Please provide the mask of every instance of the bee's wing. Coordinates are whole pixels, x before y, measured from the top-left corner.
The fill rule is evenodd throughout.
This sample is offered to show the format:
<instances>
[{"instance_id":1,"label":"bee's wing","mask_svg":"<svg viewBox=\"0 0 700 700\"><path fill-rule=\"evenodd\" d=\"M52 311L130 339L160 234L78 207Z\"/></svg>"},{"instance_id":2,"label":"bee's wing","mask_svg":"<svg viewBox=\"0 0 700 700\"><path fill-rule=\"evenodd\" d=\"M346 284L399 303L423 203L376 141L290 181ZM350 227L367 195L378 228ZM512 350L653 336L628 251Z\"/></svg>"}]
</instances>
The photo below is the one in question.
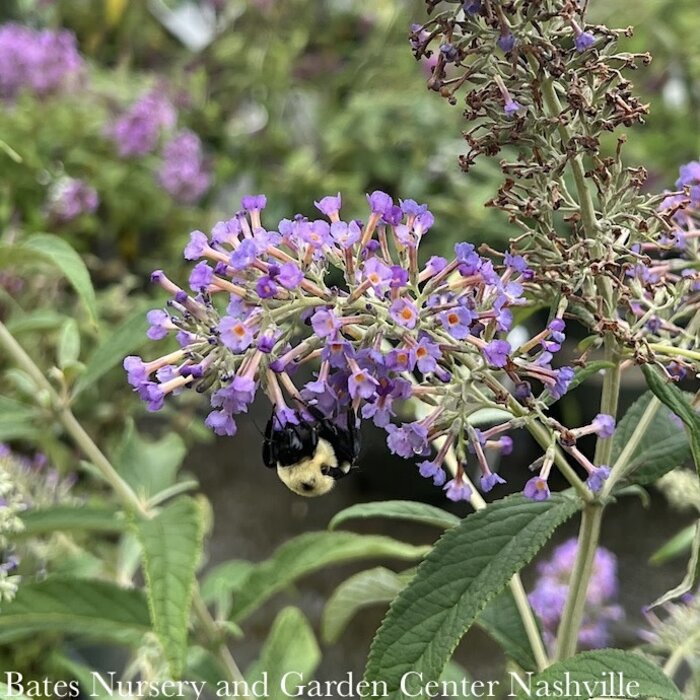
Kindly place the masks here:
<instances>
[{"instance_id":1,"label":"bee's wing","mask_svg":"<svg viewBox=\"0 0 700 700\"><path fill-rule=\"evenodd\" d=\"M359 434L356 427L356 419L353 411L349 410L347 414L347 429L342 428L325 418L319 420L320 437L326 439L333 447L339 464L346 464L353 468L360 452L360 445ZM348 472L338 468L341 475L334 477L345 476Z\"/></svg>"}]
</instances>

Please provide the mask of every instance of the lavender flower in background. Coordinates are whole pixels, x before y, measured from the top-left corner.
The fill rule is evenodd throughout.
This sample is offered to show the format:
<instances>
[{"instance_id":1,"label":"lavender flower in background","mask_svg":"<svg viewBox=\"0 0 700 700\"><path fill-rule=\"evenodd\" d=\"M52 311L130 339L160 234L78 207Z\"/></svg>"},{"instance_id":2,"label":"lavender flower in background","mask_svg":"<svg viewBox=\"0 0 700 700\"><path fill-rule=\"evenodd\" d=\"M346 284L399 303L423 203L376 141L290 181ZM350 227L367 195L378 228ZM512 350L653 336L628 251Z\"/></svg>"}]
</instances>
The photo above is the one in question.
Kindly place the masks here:
<instances>
[{"instance_id":1,"label":"lavender flower in background","mask_svg":"<svg viewBox=\"0 0 700 700\"><path fill-rule=\"evenodd\" d=\"M47 206L48 214L60 222L68 222L84 214L91 214L95 212L99 204L99 198L96 190L84 180L73 178L62 178L53 185L49 192Z\"/></svg>"},{"instance_id":2,"label":"lavender flower in background","mask_svg":"<svg viewBox=\"0 0 700 700\"><path fill-rule=\"evenodd\" d=\"M45 572L51 561L63 561L67 554L75 554L75 545L68 537L57 540L56 535L36 536L16 542L14 536L25 528L20 517L22 513L36 509L49 508L56 505L71 506L79 503L72 493L75 482L74 475L62 476L50 466L45 454L37 453L30 457L13 451L6 445L0 442L0 602L13 598L21 582L21 577L17 572L21 562L29 569Z\"/></svg>"},{"instance_id":3,"label":"lavender flower in background","mask_svg":"<svg viewBox=\"0 0 700 700\"><path fill-rule=\"evenodd\" d=\"M84 62L78 50L75 35L68 30L38 30L15 23L0 24L0 97L13 98L24 89L41 96L70 89L76 86L84 70Z\"/></svg>"},{"instance_id":4,"label":"lavender flower in background","mask_svg":"<svg viewBox=\"0 0 700 700\"><path fill-rule=\"evenodd\" d=\"M614 554L600 546L596 552L593 565L593 571L587 593L585 614L579 635L579 641L582 647L589 649L603 648L611 642L611 625L624 617L624 610L617 602L618 591L617 570L617 560ZM576 539L571 539L555 548L551 558L538 564L537 568L538 576L534 589L529 596L529 600L541 624L544 640L550 650L554 649L557 631L559 625L569 589L569 583L575 560L578 545Z\"/></svg>"},{"instance_id":5,"label":"lavender flower in background","mask_svg":"<svg viewBox=\"0 0 700 700\"><path fill-rule=\"evenodd\" d=\"M162 187L175 199L190 204L197 202L209 188L211 181L211 176L205 169L200 137L188 130L181 130L163 148L163 162L158 173L158 180Z\"/></svg>"},{"instance_id":6,"label":"lavender flower in background","mask_svg":"<svg viewBox=\"0 0 700 700\"><path fill-rule=\"evenodd\" d=\"M677 188L689 188L691 203L694 207L700 207L700 161L692 161L680 167L679 177L675 184Z\"/></svg>"},{"instance_id":7,"label":"lavender flower in background","mask_svg":"<svg viewBox=\"0 0 700 700\"><path fill-rule=\"evenodd\" d=\"M46 507L58 504L69 504L75 502L71 492L75 483L75 476L71 474L63 477L49 464L46 456L41 453L37 453L31 457L12 451L6 444L0 442L0 472L6 475L22 504L21 510Z\"/></svg>"},{"instance_id":8,"label":"lavender flower in background","mask_svg":"<svg viewBox=\"0 0 700 700\"><path fill-rule=\"evenodd\" d=\"M156 89L144 94L136 101L106 129L107 136L112 139L117 148L119 156L123 158L141 156L148 154L155 150L162 132L172 129L176 123L177 113L175 107L162 91Z\"/></svg>"}]
</instances>

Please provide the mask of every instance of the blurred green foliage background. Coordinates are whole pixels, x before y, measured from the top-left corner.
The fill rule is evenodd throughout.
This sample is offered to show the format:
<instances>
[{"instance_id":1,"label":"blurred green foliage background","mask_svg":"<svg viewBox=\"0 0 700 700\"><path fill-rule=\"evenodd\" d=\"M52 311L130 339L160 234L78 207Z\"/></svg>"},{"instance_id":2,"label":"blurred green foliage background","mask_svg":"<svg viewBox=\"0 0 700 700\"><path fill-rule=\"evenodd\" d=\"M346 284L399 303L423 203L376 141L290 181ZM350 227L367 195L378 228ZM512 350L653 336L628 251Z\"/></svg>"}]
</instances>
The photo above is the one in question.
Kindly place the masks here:
<instances>
[{"instance_id":1,"label":"blurred green foliage background","mask_svg":"<svg viewBox=\"0 0 700 700\"><path fill-rule=\"evenodd\" d=\"M81 49L91 63L87 94L51 102L51 119L28 103L0 119L2 138L25 158L20 168L4 162L2 224L20 219L28 228L40 229L41 189L36 176L42 168L80 169L97 188L103 203L97 217L81 221L74 237L101 243L93 249L104 258L116 248L131 267L144 258L156 262L174 251L192 226L203 228L236 209L241 193L265 191L270 201L268 221L299 211L308 212L314 198L341 190L349 207L358 211L365 192L380 188L394 195L428 201L438 220L432 247L443 248L456 239L503 241L511 232L500 216L482 207L499 176L495 164L483 162L467 177L459 172L455 161L462 148L460 108L450 107L425 89L425 69L414 61L407 44L408 25L422 17L423 3L416 0L230 0L191 2L67 1L14 0L2 4L0 20L14 19L35 25L64 26L76 31ZM678 166L700 152L700 55L692 50L700 24L695 0L647 0L640 2L591 0L591 19L616 26L637 25L636 36L627 43L630 50L652 52L655 62L635 79L652 109L648 124L631 138L628 159L649 169L651 188L671 186ZM181 121L202 137L215 169L215 186L196 214L176 206L160 193L142 162L121 162L108 152L99 130L116 101L133 99L145 86L163 82L181 96Z\"/></svg>"}]
</instances>

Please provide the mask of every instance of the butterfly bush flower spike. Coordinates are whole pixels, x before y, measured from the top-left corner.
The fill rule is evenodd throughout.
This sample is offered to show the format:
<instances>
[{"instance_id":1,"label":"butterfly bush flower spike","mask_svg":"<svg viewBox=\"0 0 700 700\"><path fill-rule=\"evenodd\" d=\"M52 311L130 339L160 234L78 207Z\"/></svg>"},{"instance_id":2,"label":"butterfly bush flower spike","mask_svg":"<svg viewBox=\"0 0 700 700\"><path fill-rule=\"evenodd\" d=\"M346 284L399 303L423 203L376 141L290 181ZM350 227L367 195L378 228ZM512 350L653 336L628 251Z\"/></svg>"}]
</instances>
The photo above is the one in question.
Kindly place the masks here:
<instances>
[{"instance_id":1,"label":"butterfly bush flower spike","mask_svg":"<svg viewBox=\"0 0 700 700\"><path fill-rule=\"evenodd\" d=\"M564 338L564 323L556 318L530 342L516 348L506 339L512 325L512 309L527 304L526 291L535 288L539 281L521 256L482 257L470 243L457 244L453 259L431 258L421 267L416 250L435 222L427 206L376 191L368 195L366 220L342 219L340 194L317 199L314 209L327 219L296 215L268 225L262 218L267 202L263 195L247 196L230 219L217 223L209 234L193 230L183 254L193 265L184 289L158 269L151 277L169 296L163 308L150 310L148 337L159 342L174 336L178 347L151 361L131 356L123 362L130 382L150 411L158 411L170 397L191 389L209 395L210 411L205 424L218 435L234 436L237 414L244 413L258 392L266 395L283 421L295 421L306 406L315 406L336 419L350 411L386 430L388 450L403 458L418 461L418 473L442 488L449 500L469 500L472 493L464 472L472 462L479 469L482 490L491 491L506 481L491 469L487 460L499 452L505 460L512 449L512 437L502 434L531 420L542 422L554 438L566 429L530 410L547 396L565 394L574 372L566 366L556 368L556 355ZM480 408L497 408L513 416L479 432L468 426L468 415ZM421 402L429 410L422 419L397 424L397 408L409 400ZM548 468L525 486L525 494L539 501L550 496L547 484ZM461 467L450 480L444 464L448 449L455 452ZM601 416L591 429L606 434L612 426ZM313 373L310 380L298 381L296 370L304 365ZM431 458L432 446L442 439L441 448ZM528 386L525 395L516 387Z\"/></svg>"}]
</instances>

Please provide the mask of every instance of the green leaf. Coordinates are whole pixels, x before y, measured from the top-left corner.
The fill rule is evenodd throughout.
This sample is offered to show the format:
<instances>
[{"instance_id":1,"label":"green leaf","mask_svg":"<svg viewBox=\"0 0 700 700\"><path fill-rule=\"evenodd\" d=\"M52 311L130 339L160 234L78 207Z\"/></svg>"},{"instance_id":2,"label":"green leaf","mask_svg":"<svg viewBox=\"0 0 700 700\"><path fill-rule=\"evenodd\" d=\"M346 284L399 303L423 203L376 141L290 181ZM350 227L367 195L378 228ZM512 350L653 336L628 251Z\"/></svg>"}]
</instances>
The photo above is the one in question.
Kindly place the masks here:
<instances>
[{"instance_id":1,"label":"green leaf","mask_svg":"<svg viewBox=\"0 0 700 700\"><path fill-rule=\"evenodd\" d=\"M7 417L0 417L0 441L4 441L24 439L29 440L36 438L39 433L38 429L33 425L21 420Z\"/></svg>"},{"instance_id":2,"label":"green leaf","mask_svg":"<svg viewBox=\"0 0 700 700\"><path fill-rule=\"evenodd\" d=\"M664 380L657 371L648 365L643 365L642 369L648 385L652 392L682 420L688 432L691 451L696 468L700 477L700 416L683 392L674 385Z\"/></svg>"},{"instance_id":3,"label":"green leaf","mask_svg":"<svg viewBox=\"0 0 700 700\"><path fill-rule=\"evenodd\" d=\"M54 652L50 657L50 666L64 671L77 681L82 691L92 698L108 698L109 696L99 682L95 682L93 674L98 673L96 670L85 665L58 652Z\"/></svg>"},{"instance_id":4,"label":"green leaf","mask_svg":"<svg viewBox=\"0 0 700 700\"><path fill-rule=\"evenodd\" d=\"M527 671L535 671L537 666L527 634L511 591L506 589L489 603L475 622L490 635L499 645L506 655Z\"/></svg>"},{"instance_id":5,"label":"green leaf","mask_svg":"<svg viewBox=\"0 0 700 700\"><path fill-rule=\"evenodd\" d=\"M665 593L651 604L650 607L655 607L680 597L693 590L700 579L700 520L698 520L695 526L693 539L691 543L691 555L688 564L686 574L679 585Z\"/></svg>"},{"instance_id":6,"label":"green leaf","mask_svg":"<svg viewBox=\"0 0 700 700\"><path fill-rule=\"evenodd\" d=\"M394 601L372 644L365 677L368 681L381 680L387 682L390 698L401 698L400 684L402 676L409 671L423 673L423 681L437 680L459 641L491 599L503 590L510 578L532 559L558 526L580 508L581 503L565 494L554 494L548 501L533 502L518 494L492 503L485 509L469 516L443 535L419 567L415 578Z\"/></svg>"},{"instance_id":7,"label":"green leaf","mask_svg":"<svg viewBox=\"0 0 700 700\"><path fill-rule=\"evenodd\" d=\"M310 680L321 659L321 653L313 632L304 614L297 607L287 607L280 612L275 620L258 660L245 674L251 689L255 692L255 682L261 683L263 673L267 674L268 699L283 700L294 696L299 685ZM283 685L283 675L290 673Z\"/></svg>"},{"instance_id":8,"label":"green leaf","mask_svg":"<svg viewBox=\"0 0 700 700\"><path fill-rule=\"evenodd\" d=\"M663 405L656 413L647 430L642 437L637 448L632 454L625 470L625 477L637 483L644 484L652 483L669 471L683 464L690 457L690 448L685 431L673 420L671 411ZM632 404L617 426L613 438L611 465L615 462L629 441L654 394L649 390Z\"/></svg>"},{"instance_id":9,"label":"green leaf","mask_svg":"<svg viewBox=\"0 0 700 700\"><path fill-rule=\"evenodd\" d=\"M141 497L148 498L159 493L173 484L180 466L186 454L186 447L184 441L178 434L171 432L156 440L147 440L142 438L134 427L133 421L129 420L114 459L115 466L120 474Z\"/></svg>"},{"instance_id":10,"label":"green leaf","mask_svg":"<svg viewBox=\"0 0 700 700\"><path fill-rule=\"evenodd\" d=\"M0 441L13 439L30 438L37 433L34 421L37 417L37 413L34 407L11 398L0 395Z\"/></svg>"},{"instance_id":11,"label":"green leaf","mask_svg":"<svg viewBox=\"0 0 700 700\"><path fill-rule=\"evenodd\" d=\"M103 581L58 577L50 577L40 582L23 584L12 601L0 605L0 643L33 636L40 632L56 632L81 635L129 644L139 644L151 628L146 600L141 591L123 588Z\"/></svg>"},{"instance_id":12,"label":"green leaf","mask_svg":"<svg viewBox=\"0 0 700 700\"><path fill-rule=\"evenodd\" d=\"M673 682L655 665L636 653L615 649L604 649L581 653L566 660L555 664L530 679L522 677L523 684L533 690L531 694L518 685L517 681L513 681L518 700L534 697L545 697L553 695L555 683L566 683L567 678L575 690L574 682L581 684L581 693L556 693L562 700L587 697L611 696L629 698L655 698L659 700L682 700L682 695ZM607 674L613 673L615 678L623 677L622 689L616 680L613 688ZM627 689L632 682L639 684L632 687L627 695ZM605 682L606 688L600 685Z\"/></svg>"},{"instance_id":13,"label":"green leaf","mask_svg":"<svg viewBox=\"0 0 700 700\"><path fill-rule=\"evenodd\" d=\"M95 294L87 267L80 256L66 241L59 237L51 234L35 234L21 244L21 249L37 254L47 261L59 268L81 298L92 320L97 322L97 308Z\"/></svg>"},{"instance_id":14,"label":"green leaf","mask_svg":"<svg viewBox=\"0 0 700 700\"><path fill-rule=\"evenodd\" d=\"M39 262L51 262L45 256L25 248L20 244L2 244L0 247L0 268L13 267L17 267L25 265L33 265Z\"/></svg>"},{"instance_id":15,"label":"green leaf","mask_svg":"<svg viewBox=\"0 0 700 700\"><path fill-rule=\"evenodd\" d=\"M36 383L32 377L24 371L16 368L11 368L6 370L4 374L9 386L16 390L17 393L31 400L32 405L36 404L37 392L37 387Z\"/></svg>"},{"instance_id":16,"label":"green leaf","mask_svg":"<svg viewBox=\"0 0 700 700\"><path fill-rule=\"evenodd\" d=\"M201 681L207 684L215 690L219 682L226 677L226 673L217 658L210 651L198 646L190 646L188 653L185 677L189 680Z\"/></svg>"},{"instance_id":17,"label":"green leaf","mask_svg":"<svg viewBox=\"0 0 700 700\"><path fill-rule=\"evenodd\" d=\"M10 689L7 684L0 682L0 700L28 700L27 696L22 693L18 693L16 686Z\"/></svg>"},{"instance_id":18,"label":"green leaf","mask_svg":"<svg viewBox=\"0 0 700 700\"><path fill-rule=\"evenodd\" d=\"M378 567L360 572L349 578L337 587L326 603L321 620L321 636L325 643L331 644L336 642L352 618L362 609L378 604L391 602L405 586L407 581L396 573L383 567Z\"/></svg>"},{"instance_id":19,"label":"green leaf","mask_svg":"<svg viewBox=\"0 0 700 700\"><path fill-rule=\"evenodd\" d=\"M696 531L696 525L690 525L679 532L675 535L650 556L649 563L653 565L659 565L676 558L680 556L687 551L689 551L693 542Z\"/></svg>"},{"instance_id":20,"label":"green leaf","mask_svg":"<svg viewBox=\"0 0 700 700\"><path fill-rule=\"evenodd\" d=\"M651 499L648 490L639 484L629 484L615 490L615 495L617 498L628 497L634 497L638 498L643 508L648 509L651 503Z\"/></svg>"},{"instance_id":21,"label":"green leaf","mask_svg":"<svg viewBox=\"0 0 700 700\"><path fill-rule=\"evenodd\" d=\"M110 533L119 533L125 529L126 523L121 514L113 509L101 507L59 505L38 509L32 509L25 512L20 516L25 528L16 536L21 537L33 536L60 531L84 531Z\"/></svg>"},{"instance_id":22,"label":"green leaf","mask_svg":"<svg viewBox=\"0 0 700 700\"><path fill-rule=\"evenodd\" d=\"M0 396L0 417L13 417L24 420L29 419L34 415L34 408L30 405L5 396Z\"/></svg>"},{"instance_id":23,"label":"green leaf","mask_svg":"<svg viewBox=\"0 0 700 700\"><path fill-rule=\"evenodd\" d=\"M207 574L203 581L200 589L203 600L207 603L215 603L220 613L220 617L228 617L230 613L232 595L241 589L245 580L255 565L249 561L241 560L230 560L215 567Z\"/></svg>"},{"instance_id":24,"label":"green leaf","mask_svg":"<svg viewBox=\"0 0 700 700\"><path fill-rule=\"evenodd\" d=\"M470 684L471 680L471 676L461 665L450 659L446 665L441 676L440 681L444 681L450 683L457 683L457 688L461 687L462 682L465 681Z\"/></svg>"},{"instance_id":25,"label":"green leaf","mask_svg":"<svg viewBox=\"0 0 700 700\"><path fill-rule=\"evenodd\" d=\"M179 677L183 670L187 649L187 629L195 584L196 569L201 553L203 537L203 515L197 501L188 497L182 497L169 505L152 518L140 520L137 525L139 539L142 545L144 567L149 605L154 628L162 646L173 676Z\"/></svg>"},{"instance_id":26,"label":"green leaf","mask_svg":"<svg viewBox=\"0 0 700 700\"><path fill-rule=\"evenodd\" d=\"M352 519L385 518L407 520L446 529L459 525L460 519L446 511L420 502L395 500L357 504L344 509L333 517L328 526L329 530L335 530L339 525Z\"/></svg>"},{"instance_id":27,"label":"green leaf","mask_svg":"<svg viewBox=\"0 0 700 700\"><path fill-rule=\"evenodd\" d=\"M108 372L123 361L124 357L131 354L148 340L146 334L149 325L145 315L145 307L141 308L115 328L111 334L94 350L87 362L85 371L79 380L73 392L74 397L89 386L93 385Z\"/></svg>"},{"instance_id":28,"label":"green leaf","mask_svg":"<svg viewBox=\"0 0 700 700\"><path fill-rule=\"evenodd\" d=\"M347 532L313 532L301 535L287 542L277 549L270 559L256 565L244 579L232 605L232 620L239 621L273 595L299 578L330 565L371 558L394 558L404 560L415 560L425 555L429 548L410 545L387 537L371 535L363 535Z\"/></svg>"},{"instance_id":29,"label":"green leaf","mask_svg":"<svg viewBox=\"0 0 700 700\"><path fill-rule=\"evenodd\" d=\"M63 369L76 362L79 358L81 341L78 326L74 319L69 319L64 322L60 333L57 351L57 358L58 366Z\"/></svg>"},{"instance_id":30,"label":"green leaf","mask_svg":"<svg viewBox=\"0 0 700 700\"><path fill-rule=\"evenodd\" d=\"M6 326L11 333L16 336L25 332L52 330L59 328L66 321L66 316L51 309L38 309L33 311L20 313L17 314L7 321Z\"/></svg>"}]
</instances>

